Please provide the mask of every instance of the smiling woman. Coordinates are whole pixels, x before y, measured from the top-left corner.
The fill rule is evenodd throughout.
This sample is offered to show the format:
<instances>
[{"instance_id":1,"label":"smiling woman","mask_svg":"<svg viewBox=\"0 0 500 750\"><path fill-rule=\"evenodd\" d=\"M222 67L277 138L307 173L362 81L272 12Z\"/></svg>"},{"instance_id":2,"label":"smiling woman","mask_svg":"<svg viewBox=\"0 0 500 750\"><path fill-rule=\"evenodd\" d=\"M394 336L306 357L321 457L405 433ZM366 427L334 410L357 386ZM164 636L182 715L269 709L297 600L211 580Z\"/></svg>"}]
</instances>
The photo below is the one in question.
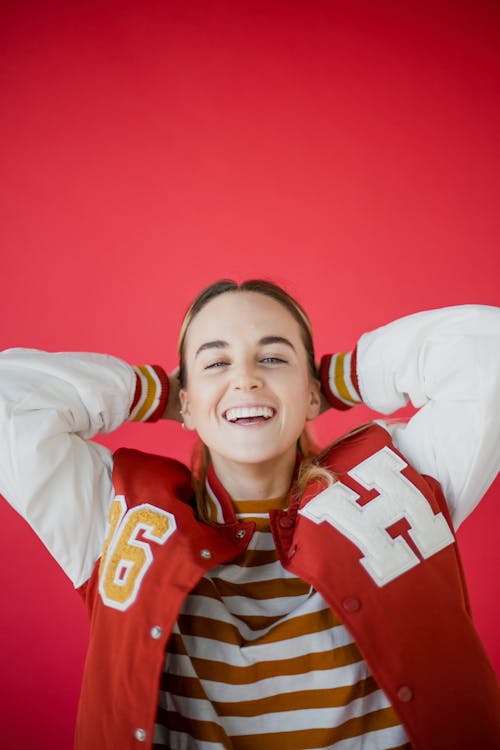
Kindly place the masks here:
<instances>
[{"instance_id":1,"label":"smiling woman","mask_svg":"<svg viewBox=\"0 0 500 750\"><path fill-rule=\"evenodd\" d=\"M316 373L311 333L305 317L287 296L271 283L248 282L240 287L231 287L229 282L218 282L203 293L203 305L196 304L197 313L187 312L188 325L184 326L179 348L182 374L180 396L184 421L187 427L196 430L206 447L205 458L209 456L217 474L230 494L241 499L262 499L285 494L290 486L296 459L297 443L304 432L306 423L318 415L320 410L320 388Z\"/></svg>"},{"instance_id":2,"label":"smiling woman","mask_svg":"<svg viewBox=\"0 0 500 750\"><path fill-rule=\"evenodd\" d=\"M13 349L0 355L1 439L0 491L24 515L78 588L91 614L91 637L82 691L76 741L77 748L234 748L238 750L286 748L392 749L497 748L500 744L500 695L495 677L472 623L454 530L482 497L498 472L500 460L500 309L473 304L413 314L362 336L353 352L324 356L317 369L310 324L303 308L282 289L267 281L236 282L224 280L205 289L188 309L179 340L180 369L169 376L158 366L133 367L113 357ZM122 449L113 454L90 439L98 432L112 431L125 421L179 420L179 407L186 427L197 432L204 450L194 473L173 459ZM411 399L418 411L405 425L377 420L350 433L320 452L307 437L307 424L326 408L347 409L362 401L376 411L389 415Z\"/></svg>"}]
</instances>

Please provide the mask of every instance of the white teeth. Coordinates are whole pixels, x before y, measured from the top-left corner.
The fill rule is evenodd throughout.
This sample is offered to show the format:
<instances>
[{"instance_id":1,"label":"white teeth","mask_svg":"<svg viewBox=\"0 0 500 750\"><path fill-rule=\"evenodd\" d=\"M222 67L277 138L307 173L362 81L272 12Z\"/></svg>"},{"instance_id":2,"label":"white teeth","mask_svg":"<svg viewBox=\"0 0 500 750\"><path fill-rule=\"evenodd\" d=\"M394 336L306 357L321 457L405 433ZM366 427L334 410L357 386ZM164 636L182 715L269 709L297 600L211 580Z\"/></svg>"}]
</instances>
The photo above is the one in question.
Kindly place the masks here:
<instances>
[{"instance_id":1,"label":"white teeth","mask_svg":"<svg viewBox=\"0 0 500 750\"><path fill-rule=\"evenodd\" d=\"M255 417L263 417L267 419L273 417L273 411L271 408L263 406L257 406L253 407L236 407L227 410L225 416L228 421L235 422L239 419Z\"/></svg>"}]
</instances>

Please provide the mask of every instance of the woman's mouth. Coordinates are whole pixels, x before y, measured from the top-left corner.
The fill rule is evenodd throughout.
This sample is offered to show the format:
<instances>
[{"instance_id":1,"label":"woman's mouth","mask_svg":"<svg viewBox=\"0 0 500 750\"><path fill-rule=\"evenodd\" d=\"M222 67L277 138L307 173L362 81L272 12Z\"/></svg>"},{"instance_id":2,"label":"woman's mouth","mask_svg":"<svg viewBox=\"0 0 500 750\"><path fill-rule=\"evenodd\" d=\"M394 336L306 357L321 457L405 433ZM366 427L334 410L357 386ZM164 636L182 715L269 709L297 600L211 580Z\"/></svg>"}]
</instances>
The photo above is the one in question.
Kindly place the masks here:
<instances>
[{"instance_id":1,"label":"woman's mouth","mask_svg":"<svg viewBox=\"0 0 500 750\"><path fill-rule=\"evenodd\" d=\"M243 425L256 424L265 422L272 418L276 412L276 410L268 406L263 406L257 405L255 406L248 406L234 407L227 409L224 414L224 418L231 423Z\"/></svg>"}]
</instances>

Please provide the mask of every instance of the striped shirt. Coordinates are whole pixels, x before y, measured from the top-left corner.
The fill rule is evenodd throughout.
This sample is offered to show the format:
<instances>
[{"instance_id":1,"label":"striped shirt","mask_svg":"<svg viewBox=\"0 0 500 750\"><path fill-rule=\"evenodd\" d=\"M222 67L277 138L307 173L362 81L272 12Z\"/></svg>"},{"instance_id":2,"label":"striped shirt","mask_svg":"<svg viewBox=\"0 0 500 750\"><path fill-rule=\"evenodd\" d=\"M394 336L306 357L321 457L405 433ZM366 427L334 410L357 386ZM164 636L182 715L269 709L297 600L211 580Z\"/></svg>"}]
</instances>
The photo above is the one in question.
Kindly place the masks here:
<instances>
[{"instance_id":1,"label":"striped shirt","mask_svg":"<svg viewBox=\"0 0 500 750\"><path fill-rule=\"evenodd\" d=\"M186 599L167 647L165 666L161 681L154 747L175 750L220 750L225 747L240 750L288 750L330 748L338 750L399 750L410 748L407 736L385 694L378 686L349 633L311 586L285 570L280 563L269 525L269 509L283 507L285 498L266 501L234 501L238 520L256 521L256 529L247 549L230 564L218 566L207 573ZM222 521L216 501L209 496L213 521Z\"/></svg>"}]
</instances>

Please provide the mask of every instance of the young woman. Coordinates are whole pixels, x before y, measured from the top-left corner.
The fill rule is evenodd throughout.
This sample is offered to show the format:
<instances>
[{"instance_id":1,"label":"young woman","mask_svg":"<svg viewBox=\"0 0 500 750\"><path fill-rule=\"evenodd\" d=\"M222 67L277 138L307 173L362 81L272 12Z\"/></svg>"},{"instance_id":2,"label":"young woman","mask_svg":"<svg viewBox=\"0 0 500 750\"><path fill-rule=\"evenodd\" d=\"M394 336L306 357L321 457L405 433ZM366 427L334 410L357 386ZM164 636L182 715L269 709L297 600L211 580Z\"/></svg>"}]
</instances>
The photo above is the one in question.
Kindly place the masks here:
<instances>
[{"instance_id":1,"label":"young woman","mask_svg":"<svg viewBox=\"0 0 500 750\"><path fill-rule=\"evenodd\" d=\"M266 749L330 748L382 750L411 747L420 750L500 747L500 696L496 678L472 624L454 530L481 498L500 469L500 309L473 305L417 313L362 336L353 353L323 357L318 380L309 321L301 307L280 288L270 283L221 281L204 290L189 309L179 337L180 369L168 378L160 367L136 367L108 356L12 350L0 355L1 427L0 490L26 518L79 589L91 616L91 634L78 720L76 746L82 750L148 747ZM180 419L198 433L203 445L194 474L175 460L124 449L114 454L90 439L97 433L114 430L125 420ZM389 415L410 400L420 409L407 424L371 423L343 437L313 459L306 427L325 407L347 408L362 400L375 410Z\"/></svg>"}]
</instances>

